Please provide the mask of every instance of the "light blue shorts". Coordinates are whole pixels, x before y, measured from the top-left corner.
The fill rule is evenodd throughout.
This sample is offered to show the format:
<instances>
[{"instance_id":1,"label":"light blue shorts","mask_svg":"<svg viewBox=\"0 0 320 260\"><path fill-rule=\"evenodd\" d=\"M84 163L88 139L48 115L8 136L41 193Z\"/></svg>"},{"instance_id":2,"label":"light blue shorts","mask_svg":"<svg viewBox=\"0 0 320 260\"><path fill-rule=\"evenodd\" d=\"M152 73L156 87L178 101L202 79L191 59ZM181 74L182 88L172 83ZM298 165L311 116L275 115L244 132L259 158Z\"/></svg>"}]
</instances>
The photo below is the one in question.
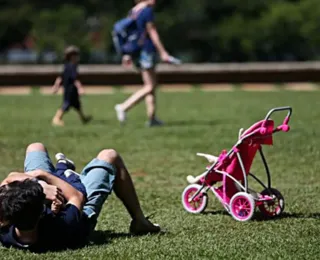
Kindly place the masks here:
<instances>
[{"instance_id":1,"label":"light blue shorts","mask_svg":"<svg viewBox=\"0 0 320 260\"><path fill-rule=\"evenodd\" d=\"M83 211L88 217L90 219L96 222L101 210L104 203L113 190L113 186L116 174L116 170L114 166L104 161L95 158L87 165L85 167L82 172L80 177L82 182L86 189L87 193L87 201L84 206ZM40 151L33 152L27 153L25 160L24 167L25 172L33 171L39 169L40 169L53 174L55 171L55 169L50 158L49 157L48 153Z\"/></svg>"},{"instance_id":2,"label":"light blue shorts","mask_svg":"<svg viewBox=\"0 0 320 260\"><path fill-rule=\"evenodd\" d=\"M142 70L146 70L155 68L157 61L156 53L151 53L144 51L142 51L138 54L133 56L133 60L134 64L138 69Z\"/></svg>"}]
</instances>

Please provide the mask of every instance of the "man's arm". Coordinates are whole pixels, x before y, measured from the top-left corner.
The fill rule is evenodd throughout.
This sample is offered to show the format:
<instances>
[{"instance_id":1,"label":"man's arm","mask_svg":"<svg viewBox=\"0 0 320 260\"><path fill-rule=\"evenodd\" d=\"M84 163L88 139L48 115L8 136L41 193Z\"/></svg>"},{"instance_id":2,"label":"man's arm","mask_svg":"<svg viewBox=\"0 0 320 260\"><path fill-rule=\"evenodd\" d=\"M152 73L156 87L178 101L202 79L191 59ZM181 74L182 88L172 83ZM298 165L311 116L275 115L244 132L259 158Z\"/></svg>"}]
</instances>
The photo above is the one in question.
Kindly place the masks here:
<instances>
[{"instance_id":1,"label":"man's arm","mask_svg":"<svg viewBox=\"0 0 320 260\"><path fill-rule=\"evenodd\" d=\"M72 186L70 184L55 176L42 170L35 170L37 171L28 172L27 174L35 178L42 180L51 185L53 185L57 187L61 190L63 195L67 201L67 204L71 204L73 205L81 211L82 211L83 205L85 201L85 199L82 193L77 190Z\"/></svg>"},{"instance_id":2,"label":"man's arm","mask_svg":"<svg viewBox=\"0 0 320 260\"><path fill-rule=\"evenodd\" d=\"M27 179L32 179L32 177L28 175L24 174L26 173L15 172L11 172L1 183L1 186L9 184L15 181L23 181Z\"/></svg>"},{"instance_id":3,"label":"man's arm","mask_svg":"<svg viewBox=\"0 0 320 260\"><path fill-rule=\"evenodd\" d=\"M46 199L56 203L60 207L64 201L64 198L61 190L57 187L53 185L50 185L43 181L39 181L38 183L42 186L43 190L43 192L46 196ZM0 186L7 185L15 181L23 181L27 179L30 179L35 178L30 175L25 173L16 172L12 172L2 181Z\"/></svg>"},{"instance_id":4,"label":"man's arm","mask_svg":"<svg viewBox=\"0 0 320 260\"><path fill-rule=\"evenodd\" d=\"M149 35L159 54L162 60L163 61L165 62L169 60L169 55L161 41L159 34L154 23L155 22L148 22L146 27Z\"/></svg>"}]
</instances>

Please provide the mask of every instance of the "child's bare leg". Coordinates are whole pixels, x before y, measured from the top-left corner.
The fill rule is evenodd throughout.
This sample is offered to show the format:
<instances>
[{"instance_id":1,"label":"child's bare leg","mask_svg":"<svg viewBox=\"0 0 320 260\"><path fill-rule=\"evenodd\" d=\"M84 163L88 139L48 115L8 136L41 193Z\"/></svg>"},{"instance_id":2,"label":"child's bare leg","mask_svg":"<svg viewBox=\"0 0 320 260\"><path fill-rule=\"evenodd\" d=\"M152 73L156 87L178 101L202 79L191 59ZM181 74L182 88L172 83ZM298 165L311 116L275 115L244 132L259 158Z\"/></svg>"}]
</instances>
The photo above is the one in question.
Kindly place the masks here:
<instances>
[{"instance_id":1,"label":"child's bare leg","mask_svg":"<svg viewBox=\"0 0 320 260\"><path fill-rule=\"evenodd\" d=\"M82 122L83 123L85 124L89 122L90 120L91 122L92 117L90 116L85 116L84 112L83 112L82 108L77 108L76 110Z\"/></svg>"},{"instance_id":2,"label":"child's bare leg","mask_svg":"<svg viewBox=\"0 0 320 260\"><path fill-rule=\"evenodd\" d=\"M65 112L64 110L60 108L61 109L58 109L55 115L52 120L52 124L58 126L64 126L64 123L62 119Z\"/></svg>"}]
</instances>

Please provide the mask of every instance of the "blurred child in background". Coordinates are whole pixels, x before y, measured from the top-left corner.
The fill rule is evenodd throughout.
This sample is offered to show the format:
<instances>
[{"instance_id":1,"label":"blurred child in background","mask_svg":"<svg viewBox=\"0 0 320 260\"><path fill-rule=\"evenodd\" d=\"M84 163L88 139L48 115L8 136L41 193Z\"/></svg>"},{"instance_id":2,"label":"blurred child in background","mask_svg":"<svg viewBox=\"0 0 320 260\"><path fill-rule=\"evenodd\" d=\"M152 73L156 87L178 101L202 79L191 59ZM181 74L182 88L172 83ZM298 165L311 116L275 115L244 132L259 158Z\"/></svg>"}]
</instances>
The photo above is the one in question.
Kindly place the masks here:
<instances>
[{"instance_id":1,"label":"blurred child in background","mask_svg":"<svg viewBox=\"0 0 320 260\"><path fill-rule=\"evenodd\" d=\"M64 69L62 75L57 78L53 86L53 92L57 93L61 85L63 84L64 91L63 96L63 102L62 107L58 109L51 123L56 126L64 126L63 116L71 107L75 109L79 115L81 120L84 124L89 122L92 118L89 116L85 116L82 109L80 99L80 95L84 93L84 90L81 83L78 79L78 73L77 69L79 61L79 57L80 51L76 46L69 46L65 51L64 55L65 61Z\"/></svg>"}]
</instances>

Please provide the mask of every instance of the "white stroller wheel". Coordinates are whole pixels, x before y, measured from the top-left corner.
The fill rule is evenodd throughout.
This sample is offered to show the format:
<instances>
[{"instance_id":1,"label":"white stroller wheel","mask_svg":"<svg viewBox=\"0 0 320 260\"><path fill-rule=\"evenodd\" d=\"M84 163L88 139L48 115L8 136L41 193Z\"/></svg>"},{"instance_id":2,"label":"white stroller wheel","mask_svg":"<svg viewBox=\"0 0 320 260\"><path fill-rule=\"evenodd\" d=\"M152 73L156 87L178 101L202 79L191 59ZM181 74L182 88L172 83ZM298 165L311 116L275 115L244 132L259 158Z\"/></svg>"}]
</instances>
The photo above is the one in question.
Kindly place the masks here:
<instances>
[{"instance_id":1,"label":"white stroller wheel","mask_svg":"<svg viewBox=\"0 0 320 260\"><path fill-rule=\"evenodd\" d=\"M255 202L252 196L252 195L249 194L245 192L239 192L234 195L231 199L230 204L230 213L235 220L243 222L247 221L251 219L254 213L255 209Z\"/></svg>"},{"instance_id":2,"label":"white stroller wheel","mask_svg":"<svg viewBox=\"0 0 320 260\"><path fill-rule=\"evenodd\" d=\"M200 193L194 200L190 201L190 200L194 194L202 188L202 186L197 184L191 184L185 188L182 194L182 202L184 209L188 212L193 214L197 214L201 213L205 210L207 206L208 200L207 194L203 193Z\"/></svg>"}]
</instances>

